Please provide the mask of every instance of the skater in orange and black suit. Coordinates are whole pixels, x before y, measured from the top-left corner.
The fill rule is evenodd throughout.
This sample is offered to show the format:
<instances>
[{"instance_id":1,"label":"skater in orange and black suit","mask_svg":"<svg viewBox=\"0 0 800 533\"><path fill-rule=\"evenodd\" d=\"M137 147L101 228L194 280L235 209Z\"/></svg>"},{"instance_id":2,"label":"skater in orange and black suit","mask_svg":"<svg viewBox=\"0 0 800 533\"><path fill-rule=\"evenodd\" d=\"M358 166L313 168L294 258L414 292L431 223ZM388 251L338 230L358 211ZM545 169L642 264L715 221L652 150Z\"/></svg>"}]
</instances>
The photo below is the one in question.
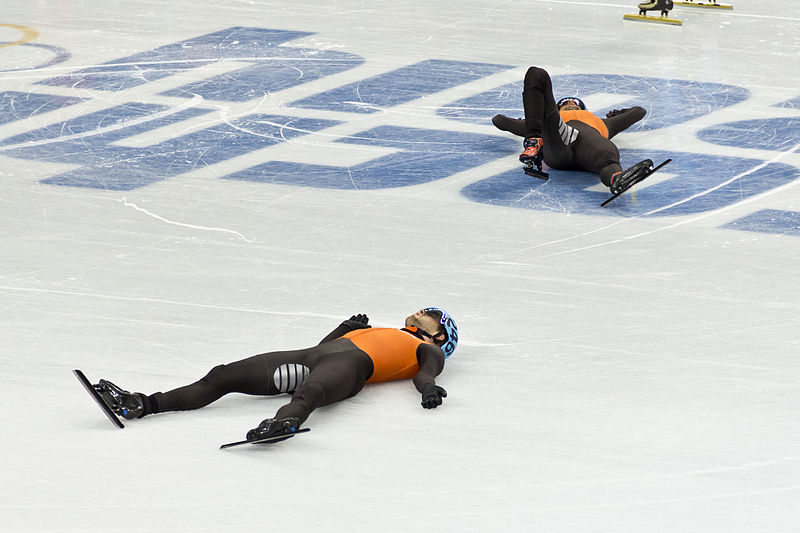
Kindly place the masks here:
<instances>
[{"instance_id":1,"label":"skater in orange and black suit","mask_svg":"<svg viewBox=\"0 0 800 533\"><path fill-rule=\"evenodd\" d=\"M605 185L611 187L615 178L621 176L620 155L617 147L610 139L643 118L646 113L644 108L637 106L627 109L611 111L602 119L585 109L584 103L576 97L562 98L557 104L553 94L551 78L545 70L537 67L529 67L524 79L523 100L525 119L513 119L499 114L491 119L496 127L524 138L524 150L519 159L524 163L543 160L549 167L561 170L582 170L597 174Z\"/></svg>"},{"instance_id":2,"label":"skater in orange and black suit","mask_svg":"<svg viewBox=\"0 0 800 533\"><path fill-rule=\"evenodd\" d=\"M435 378L443 371L445 359L453 353L458 341L457 328L452 318L441 309L432 307L423 309L407 317L403 328L371 328L366 315L355 315L343 322L316 346L298 350L265 353L228 364L216 366L204 377L195 383L164 393L159 392L154 394L128 393L105 379L95 386L106 404L117 414L127 419L140 418L147 415L171 411L199 409L232 392L256 395L292 394L291 401L279 409L274 418L267 419L246 434L249 441L296 431L314 409L355 396L367 383L377 383L400 379L411 379L422 396L422 406L429 409L440 405L447 392L435 383Z\"/></svg>"}]
</instances>

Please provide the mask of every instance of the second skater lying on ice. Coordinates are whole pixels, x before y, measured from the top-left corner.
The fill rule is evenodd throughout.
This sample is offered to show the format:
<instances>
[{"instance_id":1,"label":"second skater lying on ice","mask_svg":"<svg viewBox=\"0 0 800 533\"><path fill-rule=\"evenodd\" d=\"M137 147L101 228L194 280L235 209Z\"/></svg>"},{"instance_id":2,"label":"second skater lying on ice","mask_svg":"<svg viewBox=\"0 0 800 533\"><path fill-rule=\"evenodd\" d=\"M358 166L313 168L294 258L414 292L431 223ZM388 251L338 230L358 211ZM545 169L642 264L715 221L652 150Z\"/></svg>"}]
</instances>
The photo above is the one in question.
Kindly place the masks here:
<instances>
[{"instance_id":1,"label":"second skater lying on ice","mask_svg":"<svg viewBox=\"0 0 800 533\"><path fill-rule=\"evenodd\" d=\"M637 106L626 109L611 111L602 119L590 112L579 98L567 97L555 102L550 75L543 69L531 66L525 75L523 93L524 119L513 119L500 114L493 117L492 122L498 128L524 138L523 144L524 150L518 159L529 168L538 167L540 171L542 162L555 169L588 171L598 175L612 193L617 193L654 166L650 160L643 161L625 170L621 167L619 150L610 139L643 118L646 113L644 108Z\"/></svg>"}]
</instances>

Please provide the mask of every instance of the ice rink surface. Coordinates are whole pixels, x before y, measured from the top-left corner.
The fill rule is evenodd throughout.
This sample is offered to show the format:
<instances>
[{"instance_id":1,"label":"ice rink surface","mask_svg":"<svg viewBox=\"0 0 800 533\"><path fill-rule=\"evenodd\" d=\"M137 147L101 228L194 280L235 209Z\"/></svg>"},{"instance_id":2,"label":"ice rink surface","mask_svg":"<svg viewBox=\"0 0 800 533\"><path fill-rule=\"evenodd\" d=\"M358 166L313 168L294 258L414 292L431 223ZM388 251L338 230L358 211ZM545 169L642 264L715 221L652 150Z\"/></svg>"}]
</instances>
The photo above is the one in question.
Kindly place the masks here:
<instances>
[{"instance_id":1,"label":"ice rink surface","mask_svg":"<svg viewBox=\"0 0 800 533\"><path fill-rule=\"evenodd\" d=\"M281 0L157 1L5 1L0 17L0 344L2 531L279 531L784 532L800 530L800 342L800 16L775 0L736 0L733 10L674 7L682 27L622 21L636 3L549 0L518 2L335 1L313 3ZM311 346L353 313L367 313L374 325L400 326L405 316L428 304L446 308L458 322L462 340L438 381L450 393L441 409L427 411L410 381L368 386L353 399L316 411L305 425L313 431L269 448L218 450L275 412L287 399L230 395L202 410L158 415L113 429L70 373L73 367L139 392L163 391L195 381L214 366L261 352ZM638 104L649 110L644 120L616 138L624 163L672 157L672 164L606 208L598 207L607 194L591 174L553 171L548 183L525 176L518 162L520 140L491 126L494 113L522 116L521 79L530 64L550 71L557 96L578 95L597 113Z\"/></svg>"}]
</instances>

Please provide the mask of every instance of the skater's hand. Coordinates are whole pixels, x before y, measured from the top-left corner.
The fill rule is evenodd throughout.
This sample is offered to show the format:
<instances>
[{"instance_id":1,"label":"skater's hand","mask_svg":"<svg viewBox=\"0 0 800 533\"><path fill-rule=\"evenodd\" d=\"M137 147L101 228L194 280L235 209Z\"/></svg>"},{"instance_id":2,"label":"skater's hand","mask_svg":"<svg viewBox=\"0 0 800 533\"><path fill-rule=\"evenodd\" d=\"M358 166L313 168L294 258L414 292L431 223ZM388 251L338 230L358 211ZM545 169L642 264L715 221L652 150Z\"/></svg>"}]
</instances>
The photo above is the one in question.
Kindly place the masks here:
<instances>
[{"instance_id":1,"label":"skater's hand","mask_svg":"<svg viewBox=\"0 0 800 533\"><path fill-rule=\"evenodd\" d=\"M372 327L368 324L369 320L368 316L365 314L358 314L351 316L348 320L343 321L342 326L350 331L360 329L370 328Z\"/></svg>"},{"instance_id":2,"label":"skater's hand","mask_svg":"<svg viewBox=\"0 0 800 533\"><path fill-rule=\"evenodd\" d=\"M442 399L448 395L444 388L431 383L423 386L421 406L427 409L432 409L437 407L442 404Z\"/></svg>"},{"instance_id":3,"label":"skater's hand","mask_svg":"<svg viewBox=\"0 0 800 533\"><path fill-rule=\"evenodd\" d=\"M606 118L610 118L623 113L628 110L626 109L615 109L611 111L610 111L606 114Z\"/></svg>"},{"instance_id":4,"label":"skater's hand","mask_svg":"<svg viewBox=\"0 0 800 533\"><path fill-rule=\"evenodd\" d=\"M354 321L366 325L368 324L369 320L368 316L365 314L358 314L350 317L349 321Z\"/></svg>"}]
</instances>

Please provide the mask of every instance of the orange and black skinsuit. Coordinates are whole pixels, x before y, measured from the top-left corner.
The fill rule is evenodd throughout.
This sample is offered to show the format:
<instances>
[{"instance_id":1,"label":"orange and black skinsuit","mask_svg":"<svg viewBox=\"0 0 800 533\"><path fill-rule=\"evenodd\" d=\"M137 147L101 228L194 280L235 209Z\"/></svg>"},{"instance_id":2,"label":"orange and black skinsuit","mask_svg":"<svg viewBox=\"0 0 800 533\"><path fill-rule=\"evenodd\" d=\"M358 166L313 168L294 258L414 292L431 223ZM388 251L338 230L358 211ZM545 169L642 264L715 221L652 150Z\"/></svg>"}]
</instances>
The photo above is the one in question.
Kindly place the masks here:
<instances>
[{"instance_id":1,"label":"orange and black skinsuit","mask_svg":"<svg viewBox=\"0 0 800 533\"><path fill-rule=\"evenodd\" d=\"M551 168L563 170L583 170L597 174L606 186L610 185L612 175L621 170L619 150L610 139L644 117L646 113L644 108L637 106L612 113L602 119L585 110L559 112L553 95L551 79L546 71L537 67L530 67L525 76L523 94L523 103L526 119L512 119L499 114L493 118L494 125L500 129L524 137L538 137L543 139L543 161Z\"/></svg>"},{"instance_id":2,"label":"orange and black skinsuit","mask_svg":"<svg viewBox=\"0 0 800 533\"><path fill-rule=\"evenodd\" d=\"M299 350L264 353L232 363L215 367L204 377L195 383L164 393L156 393L145 397L144 415L170 411L199 409L215 401L224 395L233 392L255 395L274 395L292 392L292 401L279 409L274 418L297 416L302 424L314 409L354 396L365 384L412 378L417 390L422 392L425 385L434 383L434 378L443 371L445 357L440 347L422 340L414 328L372 328L361 321L351 319L343 322L316 346Z\"/></svg>"}]
</instances>

